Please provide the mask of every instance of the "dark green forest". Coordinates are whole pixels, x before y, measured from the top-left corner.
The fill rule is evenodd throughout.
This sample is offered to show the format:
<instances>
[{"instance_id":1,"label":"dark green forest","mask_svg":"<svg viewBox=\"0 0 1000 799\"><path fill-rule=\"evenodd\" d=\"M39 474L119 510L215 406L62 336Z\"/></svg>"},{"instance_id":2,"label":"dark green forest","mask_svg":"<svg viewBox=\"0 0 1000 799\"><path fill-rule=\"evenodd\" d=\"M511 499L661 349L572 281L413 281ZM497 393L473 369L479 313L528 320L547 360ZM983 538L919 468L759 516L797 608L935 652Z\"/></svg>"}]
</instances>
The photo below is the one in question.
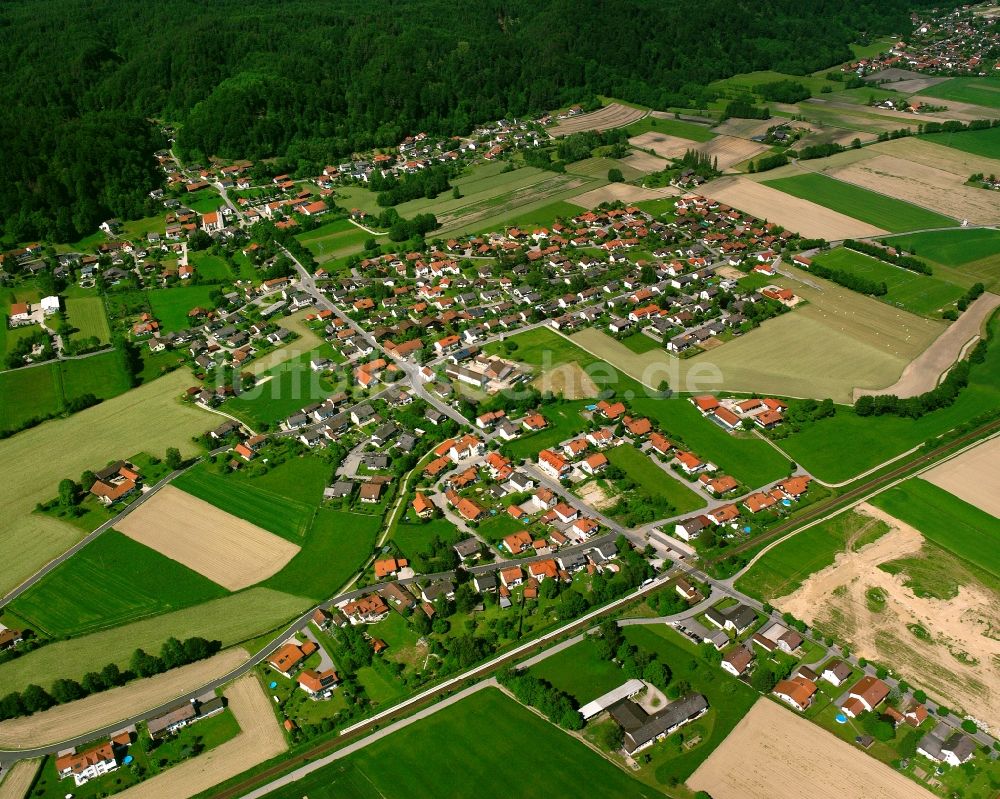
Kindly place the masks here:
<instances>
[{"instance_id":1,"label":"dark green forest","mask_svg":"<svg viewBox=\"0 0 1000 799\"><path fill-rule=\"evenodd\" d=\"M294 165L320 165L370 146L391 145L413 132L460 133L485 120L545 111L601 93L659 107L703 102L707 82L736 73L769 68L799 74L850 59L849 43L870 32L907 32L909 0L491 0L460 4L443 0L288 0L278 3L249 0L150 2L146 0L9 0L0 7L0 66L5 77L0 104L0 217L5 240L70 239L89 232L108 216L133 217L145 212L147 192L159 184L151 153L165 144L151 118L180 126L176 148L187 159L284 156Z\"/></svg>"}]
</instances>

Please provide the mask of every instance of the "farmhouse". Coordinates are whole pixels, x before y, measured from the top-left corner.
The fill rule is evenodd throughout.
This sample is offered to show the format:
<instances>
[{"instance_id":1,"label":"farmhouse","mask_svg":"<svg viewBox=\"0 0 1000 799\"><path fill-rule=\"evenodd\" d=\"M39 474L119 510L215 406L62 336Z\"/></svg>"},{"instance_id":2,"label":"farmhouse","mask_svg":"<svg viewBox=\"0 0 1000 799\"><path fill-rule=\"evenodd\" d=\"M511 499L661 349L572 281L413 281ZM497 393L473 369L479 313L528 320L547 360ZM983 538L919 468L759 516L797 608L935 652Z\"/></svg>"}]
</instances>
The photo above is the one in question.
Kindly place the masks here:
<instances>
[{"instance_id":1,"label":"farmhouse","mask_svg":"<svg viewBox=\"0 0 1000 799\"><path fill-rule=\"evenodd\" d=\"M757 621L757 614L751 607L741 604L737 604L720 611L714 607L708 609L705 613L706 619L712 624L721 629L732 630L741 635Z\"/></svg>"},{"instance_id":2,"label":"farmhouse","mask_svg":"<svg viewBox=\"0 0 1000 799\"><path fill-rule=\"evenodd\" d=\"M386 558L388 559L376 560L373 565L375 577L380 580L395 574L409 565L407 559Z\"/></svg>"},{"instance_id":3,"label":"farmhouse","mask_svg":"<svg viewBox=\"0 0 1000 799\"><path fill-rule=\"evenodd\" d=\"M151 738L156 740L170 736L184 727L222 712L225 708L225 703L222 697L218 697L210 693L191 702L187 702L160 716L147 721L147 728Z\"/></svg>"},{"instance_id":4,"label":"farmhouse","mask_svg":"<svg viewBox=\"0 0 1000 799\"><path fill-rule=\"evenodd\" d=\"M382 620L389 614L390 610L388 606L378 594L370 594L357 600L344 605L342 610L352 624L371 624Z\"/></svg>"},{"instance_id":5,"label":"farmhouse","mask_svg":"<svg viewBox=\"0 0 1000 799\"><path fill-rule=\"evenodd\" d=\"M94 494L105 506L110 506L137 490L140 477L138 470L130 463L123 461L118 461L95 473L95 482L90 489L90 493Z\"/></svg>"},{"instance_id":6,"label":"farmhouse","mask_svg":"<svg viewBox=\"0 0 1000 799\"><path fill-rule=\"evenodd\" d=\"M777 649L788 654L792 653L802 645L804 639L797 632L788 629L779 623L774 623L762 633L757 633L751 638L751 642L770 654Z\"/></svg>"}]
</instances>

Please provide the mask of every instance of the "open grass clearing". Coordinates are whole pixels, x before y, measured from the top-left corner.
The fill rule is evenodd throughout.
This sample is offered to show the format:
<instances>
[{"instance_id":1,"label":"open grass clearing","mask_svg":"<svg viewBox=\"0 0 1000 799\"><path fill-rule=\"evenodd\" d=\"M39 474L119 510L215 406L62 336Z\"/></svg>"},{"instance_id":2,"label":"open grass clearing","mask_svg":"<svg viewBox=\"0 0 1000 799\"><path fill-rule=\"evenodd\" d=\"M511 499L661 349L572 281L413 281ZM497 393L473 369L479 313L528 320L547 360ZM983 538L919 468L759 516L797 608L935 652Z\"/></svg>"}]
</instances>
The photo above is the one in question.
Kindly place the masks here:
<instances>
[{"instance_id":1,"label":"open grass clearing","mask_svg":"<svg viewBox=\"0 0 1000 799\"><path fill-rule=\"evenodd\" d=\"M124 669L136 648L158 653L164 641L171 636L182 638L198 636L211 640L220 640L224 647L232 646L274 629L300 614L310 605L308 599L258 587L198 605L107 630L49 644L0 666L0 682L6 690L19 691L45 674L47 683L62 677L80 680L87 671L98 671L112 661Z\"/></svg>"},{"instance_id":2,"label":"open grass clearing","mask_svg":"<svg viewBox=\"0 0 1000 799\"><path fill-rule=\"evenodd\" d=\"M611 169L617 169L621 171L625 180L630 181L642 177L643 172L630 166L621 160L603 156L601 157L594 157L571 163L566 166L567 173L605 179Z\"/></svg>"},{"instance_id":3,"label":"open grass clearing","mask_svg":"<svg viewBox=\"0 0 1000 799\"><path fill-rule=\"evenodd\" d=\"M710 140L717 134L707 126L660 115L659 112L653 112L648 116L629 125L627 132L630 137L638 136L648 132L656 132L661 134L680 138L695 142L705 142Z\"/></svg>"},{"instance_id":4,"label":"open grass clearing","mask_svg":"<svg viewBox=\"0 0 1000 799\"><path fill-rule=\"evenodd\" d=\"M792 711L762 697L741 721L729 737L688 781L689 788L709 793L715 799L799 799L805 795L815 799L869 799L875 795L883 799L931 799L934 795L888 766Z\"/></svg>"},{"instance_id":5,"label":"open grass clearing","mask_svg":"<svg viewBox=\"0 0 1000 799\"><path fill-rule=\"evenodd\" d=\"M954 555L1000 578L1000 518L970 503L982 498L991 506L994 514L999 510L998 495L983 478L997 486L996 461L1000 453L996 439L937 467L924 475L927 479L913 478L874 498L872 504L894 517L915 527L923 536ZM937 482L953 483L964 491L970 502L951 493ZM980 475L979 466L992 466ZM973 456L971 460L961 461L968 456Z\"/></svg>"},{"instance_id":6,"label":"open grass clearing","mask_svg":"<svg viewBox=\"0 0 1000 799\"><path fill-rule=\"evenodd\" d=\"M955 101L977 105L1000 110L1000 79L988 77L956 77L923 90L918 94L930 98L948 101Z\"/></svg>"},{"instance_id":7,"label":"open grass clearing","mask_svg":"<svg viewBox=\"0 0 1000 799\"><path fill-rule=\"evenodd\" d=\"M248 653L241 648L235 647L219 653L210 658L185 665L151 677L92 695L30 716L0 722L0 746L15 749L24 749L50 745L82 735L131 717L146 710L160 706L203 686L235 669L248 658Z\"/></svg>"},{"instance_id":8,"label":"open grass clearing","mask_svg":"<svg viewBox=\"0 0 1000 799\"><path fill-rule=\"evenodd\" d=\"M173 332L190 327L191 323L188 314L193 308L200 307L208 309L215 307L208 296L218 287L211 285L200 285L149 290L147 296L153 315L158 319L164 332Z\"/></svg>"},{"instance_id":9,"label":"open grass clearing","mask_svg":"<svg viewBox=\"0 0 1000 799\"><path fill-rule=\"evenodd\" d=\"M220 509L171 485L164 488L117 524L123 534L202 575L228 590L235 591L260 582L277 573L300 551L298 545Z\"/></svg>"},{"instance_id":10,"label":"open grass clearing","mask_svg":"<svg viewBox=\"0 0 1000 799\"><path fill-rule=\"evenodd\" d=\"M913 253L918 257L943 265L953 267L968 267L970 272L977 275L977 267L991 264L1000 269L1000 230L985 228L983 229L960 229L893 236L889 241L892 245Z\"/></svg>"},{"instance_id":11,"label":"open grass clearing","mask_svg":"<svg viewBox=\"0 0 1000 799\"><path fill-rule=\"evenodd\" d=\"M510 780L496 778L509 770L510 742L531 741L518 755L518 769L530 777L530 793L564 795L585 791L590 797L651 797L660 795L603 759L580 742L492 688L487 688L416 722L267 795L268 799L375 799L394 799L406 796L465 797L474 794L485 799L508 799L512 789Z\"/></svg>"},{"instance_id":12,"label":"open grass clearing","mask_svg":"<svg viewBox=\"0 0 1000 799\"><path fill-rule=\"evenodd\" d=\"M765 181L764 184L796 197L818 204L883 229L895 232L920 229L953 226L957 221L948 216L845 183L820 174L811 173L775 180Z\"/></svg>"},{"instance_id":13,"label":"open grass clearing","mask_svg":"<svg viewBox=\"0 0 1000 799\"><path fill-rule=\"evenodd\" d=\"M177 446L186 457L195 451L191 439L217 424L216 417L179 401L178 396L192 381L189 370L180 369L164 377L67 418L49 422L0 441L0 454L5 462L19 465L8 474L5 490L0 495L0 537L7 553L0 575L0 593L8 591L83 537L83 533L73 525L32 512L37 503L47 501L56 495L59 481L68 475L76 479L84 470L97 468L112 460L142 451L163 453L167 447Z\"/></svg>"},{"instance_id":14,"label":"open grass clearing","mask_svg":"<svg viewBox=\"0 0 1000 799\"><path fill-rule=\"evenodd\" d=\"M662 497L673 506L678 514L687 513L703 507L707 504L703 498L662 469L652 461L650 456L640 451L630 444L624 444L607 451L607 457L611 463L624 471L629 479L636 483L640 490L650 497Z\"/></svg>"},{"instance_id":15,"label":"open grass clearing","mask_svg":"<svg viewBox=\"0 0 1000 799\"><path fill-rule=\"evenodd\" d=\"M570 694L581 706L614 689L626 682L627 678L620 666L614 662L600 658L597 652L597 644L593 637L587 636L582 641L551 656L530 668L531 674L550 683L555 687Z\"/></svg>"},{"instance_id":16,"label":"open grass clearing","mask_svg":"<svg viewBox=\"0 0 1000 799\"><path fill-rule=\"evenodd\" d=\"M77 329L70 335L71 341L91 337L97 338L101 342L110 342L110 330L104 308L103 300L99 297L70 297L65 300L65 307L67 319L70 325Z\"/></svg>"},{"instance_id":17,"label":"open grass clearing","mask_svg":"<svg viewBox=\"0 0 1000 799\"><path fill-rule=\"evenodd\" d=\"M964 288L933 276L920 274L885 262L856 251L841 247L814 257L815 261L823 266L885 284L889 291L878 299L917 314L939 318L942 312L952 307L957 300L966 293Z\"/></svg>"},{"instance_id":18,"label":"open grass clearing","mask_svg":"<svg viewBox=\"0 0 1000 799\"><path fill-rule=\"evenodd\" d=\"M770 601L793 593L812 574L833 564L837 553L857 549L872 542L890 530L887 524L852 511L845 512L801 532L770 550L736 581L735 588L762 601Z\"/></svg>"},{"instance_id":19,"label":"open grass clearing","mask_svg":"<svg viewBox=\"0 0 1000 799\"><path fill-rule=\"evenodd\" d=\"M921 137L921 141L927 141L975 155L990 159L1000 159L1000 127L994 127L987 130L965 131L953 133L943 133L929 134ZM993 173L983 173L988 175Z\"/></svg>"},{"instance_id":20,"label":"open grass clearing","mask_svg":"<svg viewBox=\"0 0 1000 799\"><path fill-rule=\"evenodd\" d=\"M56 637L82 635L225 596L225 590L199 574L116 531L111 529L49 574L9 606L10 610L28 622L37 631Z\"/></svg>"},{"instance_id":21,"label":"open grass clearing","mask_svg":"<svg viewBox=\"0 0 1000 799\"><path fill-rule=\"evenodd\" d=\"M324 263L333 259L361 252L366 241L376 237L345 219L339 219L324 224L310 231L295 236L315 257L318 263Z\"/></svg>"}]
</instances>

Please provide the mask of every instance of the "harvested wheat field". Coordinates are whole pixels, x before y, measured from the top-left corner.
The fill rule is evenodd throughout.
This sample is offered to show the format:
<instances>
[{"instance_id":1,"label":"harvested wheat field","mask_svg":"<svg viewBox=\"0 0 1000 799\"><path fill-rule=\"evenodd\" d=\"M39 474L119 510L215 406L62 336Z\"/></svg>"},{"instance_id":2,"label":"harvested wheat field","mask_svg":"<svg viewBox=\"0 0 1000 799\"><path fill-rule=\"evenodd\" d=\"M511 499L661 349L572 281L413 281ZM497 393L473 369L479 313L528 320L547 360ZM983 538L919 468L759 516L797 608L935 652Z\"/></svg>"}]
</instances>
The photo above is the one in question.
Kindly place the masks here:
<instances>
[{"instance_id":1,"label":"harvested wheat field","mask_svg":"<svg viewBox=\"0 0 1000 799\"><path fill-rule=\"evenodd\" d=\"M27 795L39 766L40 760L24 760L16 762L0 781L0 799L24 799Z\"/></svg>"},{"instance_id":2,"label":"harvested wheat field","mask_svg":"<svg viewBox=\"0 0 1000 799\"><path fill-rule=\"evenodd\" d=\"M663 158L678 158L698 143L679 137L651 131L629 139L631 145L646 151L651 150L657 155Z\"/></svg>"},{"instance_id":3,"label":"harvested wheat field","mask_svg":"<svg viewBox=\"0 0 1000 799\"><path fill-rule=\"evenodd\" d=\"M930 482L988 513L1000 519L1000 438L993 438L922 474L921 478Z\"/></svg>"},{"instance_id":4,"label":"harvested wheat field","mask_svg":"<svg viewBox=\"0 0 1000 799\"><path fill-rule=\"evenodd\" d=\"M768 129L782 122L782 120L766 119L745 119L732 117L713 128L713 132L723 135L739 137L748 139L756 135L764 135ZM806 126L811 127L808 123L796 122L796 127Z\"/></svg>"},{"instance_id":5,"label":"harvested wheat field","mask_svg":"<svg viewBox=\"0 0 1000 799\"><path fill-rule=\"evenodd\" d=\"M696 149L716 161L718 169L722 171L728 170L735 165L756 157L770 149L767 145L731 136L719 135L709 141L697 145Z\"/></svg>"},{"instance_id":6,"label":"harvested wheat field","mask_svg":"<svg viewBox=\"0 0 1000 799\"><path fill-rule=\"evenodd\" d=\"M891 768L809 721L763 697L757 702L723 742L686 782L691 789L707 791L715 799L896 799L931 799L932 794Z\"/></svg>"},{"instance_id":7,"label":"harvested wheat field","mask_svg":"<svg viewBox=\"0 0 1000 799\"><path fill-rule=\"evenodd\" d=\"M223 692L242 732L236 737L205 753L184 762L136 786L115 795L117 799L187 799L239 774L259 763L285 751L288 747L267 698L254 674L246 674Z\"/></svg>"},{"instance_id":8,"label":"harvested wheat field","mask_svg":"<svg viewBox=\"0 0 1000 799\"><path fill-rule=\"evenodd\" d=\"M993 174L1000 174L1000 160L988 158L914 137L908 137L879 143L865 149L868 154L875 153L892 156L951 173L959 179L959 183L964 183L971 174L982 173L986 175ZM839 156L835 156L831 161L836 161Z\"/></svg>"},{"instance_id":9,"label":"harvested wheat field","mask_svg":"<svg viewBox=\"0 0 1000 799\"><path fill-rule=\"evenodd\" d=\"M907 398L929 391L935 387L947 372L963 354L971 342L978 339L982 324L1000 304L1000 296L987 292L982 295L925 350L906 367L898 381L892 385L881 389L856 388L853 399L865 394L893 394L902 398ZM1000 491L997 495L1000 504Z\"/></svg>"},{"instance_id":10,"label":"harvested wheat field","mask_svg":"<svg viewBox=\"0 0 1000 799\"><path fill-rule=\"evenodd\" d=\"M613 103L593 112L579 115L562 120L548 130L549 134L554 137L567 135L579 132L592 130L599 131L626 126L646 116L647 112L641 109L634 108L617 103Z\"/></svg>"},{"instance_id":11,"label":"harvested wheat field","mask_svg":"<svg viewBox=\"0 0 1000 799\"><path fill-rule=\"evenodd\" d=\"M863 502L856 510L886 522L892 529L872 544L837 554L834 564L810 576L794 593L773 602L775 606L851 644L858 657L892 664L913 685L936 697L947 697L950 705L970 711L994 728L1000 723L1000 638L996 638L996 621L1000 616L1000 597L986 587L956 559L935 548L929 562L922 535L916 529ZM907 585L907 569L927 569L946 574L958 583L957 594L948 600L918 596ZM893 575L878 567L894 560ZM880 595L884 601L871 603L871 595Z\"/></svg>"},{"instance_id":12,"label":"harvested wheat field","mask_svg":"<svg viewBox=\"0 0 1000 799\"><path fill-rule=\"evenodd\" d=\"M802 199L796 198L783 192L741 177L726 177L707 183L702 188L701 193L760 218L774 222L810 238L825 238L829 241L883 235L884 230Z\"/></svg>"},{"instance_id":13,"label":"harvested wheat field","mask_svg":"<svg viewBox=\"0 0 1000 799\"><path fill-rule=\"evenodd\" d=\"M218 653L212 657L139 681L103 692L26 717L0 722L0 748L23 749L50 745L100 729L167 703L227 674L246 661L249 653L238 647Z\"/></svg>"},{"instance_id":14,"label":"harvested wheat field","mask_svg":"<svg viewBox=\"0 0 1000 799\"><path fill-rule=\"evenodd\" d=\"M586 192L575 197L569 198L568 202L590 209L594 208L603 203L620 201L628 203L676 196L678 192L671 187L651 189L635 186L623 183L612 183L605 186Z\"/></svg>"},{"instance_id":15,"label":"harvested wheat field","mask_svg":"<svg viewBox=\"0 0 1000 799\"><path fill-rule=\"evenodd\" d=\"M207 577L227 589L235 591L257 583L273 575L286 565L299 550L298 546L172 486L166 486L115 526L120 532Z\"/></svg>"},{"instance_id":16,"label":"harvested wheat field","mask_svg":"<svg viewBox=\"0 0 1000 799\"><path fill-rule=\"evenodd\" d=\"M1000 221L1000 203L991 192L963 185L967 178L942 169L887 155L880 154L845 166L823 169L826 175L959 219L967 219L976 224L990 224Z\"/></svg>"},{"instance_id":17,"label":"harvested wheat field","mask_svg":"<svg viewBox=\"0 0 1000 799\"><path fill-rule=\"evenodd\" d=\"M549 391L556 395L560 395L565 399L586 399L599 396L599 388L578 363L563 363L551 369L546 370L532 382L532 386L544 393Z\"/></svg>"},{"instance_id":18,"label":"harvested wheat field","mask_svg":"<svg viewBox=\"0 0 1000 799\"><path fill-rule=\"evenodd\" d=\"M626 158L620 159L623 164L644 173L658 172L669 166L668 162L659 157L640 150L632 150Z\"/></svg>"}]
</instances>

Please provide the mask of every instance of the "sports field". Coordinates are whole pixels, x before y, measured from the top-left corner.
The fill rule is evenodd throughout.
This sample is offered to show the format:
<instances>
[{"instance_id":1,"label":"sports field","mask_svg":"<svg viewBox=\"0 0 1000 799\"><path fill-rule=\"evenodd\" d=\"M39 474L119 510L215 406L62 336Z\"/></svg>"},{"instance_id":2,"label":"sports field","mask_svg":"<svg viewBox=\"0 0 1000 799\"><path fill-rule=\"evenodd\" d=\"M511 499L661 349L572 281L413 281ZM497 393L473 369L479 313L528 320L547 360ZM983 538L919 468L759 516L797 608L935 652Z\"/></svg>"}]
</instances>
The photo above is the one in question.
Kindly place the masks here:
<instances>
[{"instance_id":1,"label":"sports field","mask_svg":"<svg viewBox=\"0 0 1000 799\"><path fill-rule=\"evenodd\" d=\"M986 363L972 365L969 384L951 406L931 412L915 420L886 415L863 418L856 415L851 409L840 408L835 416L816 422L781 440L781 447L815 476L828 481L846 480L857 474L970 420L982 414L984 409L1000 406L1000 345L988 349ZM994 321L992 327L995 336L1000 323Z\"/></svg>"},{"instance_id":2,"label":"sports field","mask_svg":"<svg viewBox=\"0 0 1000 799\"><path fill-rule=\"evenodd\" d=\"M939 487L920 478L913 478L874 498L871 502L891 515L916 528L927 538L958 557L1000 578L1000 520Z\"/></svg>"},{"instance_id":3,"label":"sports field","mask_svg":"<svg viewBox=\"0 0 1000 799\"><path fill-rule=\"evenodd\" d=\"M849 549L857 549L873 541L890 530L886 523L846 510L835 517L803 531L770 550L759 559L734 583L737 589L762 601L770 601L793 593L808 576L832 564L837 553Z\"/></svg>"},{"instance_id":4,"label":"sports field","mask_svg":"<svg viewBox=\"0 0 1000 799\"><path fill-rule=\"evenodd\" d=\"M819 174L805 174L773 180L764 180L764 184L796 197L801 198L892 232L955 226L955 219L921 207Z\"/></svg>"},{"instance_id":5,"label":"sports field","mask_svg":"<svg viewBox=\"0 0 1000 799\"><path fill-rule=\"evenodd\" d=\"M190 439L217 425L216 417L189 405L183 405L177 398L192 380L189 370L179 369L162 378L67 418L49 422L0 442L0 458L19 467L8 471L4 490L0 495L0 538L4 543L6 555L0 574L0 592L5 593L82 537L78 528L47 516L31 513L37 503L47 501L56 495L59 481L68 475L77 478L85 470L140 451L162 453L167 447L177 446L185 456L195 451Z\"/></svg>"},{"instance_id":6,"label":"sports field","mask_svg":"<svg viewBox=\"0 0 1000 799\"><path fill-rule=\"evenodd\" d=\"M110 341L110 330L104 308L103 300L99 297L70 297L65 300L65 309L68 323L77 330L70 335L71 340L93 337L104 343Z\"/></svg>"},{"instance_id":7,"label":"sports field","mask_svg":"<svg viewBox=\"0 0 1000 799\"><path fill-rule=\"evenodd\" d=\"M988 77L957 77L935 85L917 93L922 96L973 104L996 109L1000 109L1000 79Z\"/></svg>"},{"instance_id":8,"label":"sports field","mask_svg":"<svg viewBox=\"0 0 1000 799\"><path fill-rule=\"evenodd\" d=\"M151 290L146 293L153 314L159 321L163 332L174 332L192 326L187 314L196 307L211 309L214 305L208 296L218 287L211 285L190 286Z\"/></svg>"},{"instance_id":9,"label":"sports field","mask_svg":"<svg viewBox=\"0 0 1000 799\"><path fill-rule=\"evenodd\" d=\"M226 512L257 525L290 541L297 543L304 537L311 523L318 501L312 502L294 498L281 491L268 489L266 483L241 476L224 476L212 471L208 465L200 464L176 479L173 484L177 488L203 500Z\"/></svg>"},{"instance_id":10,"label":"sports field","mask_svg":"<svg viewBox=\"0 0 1000 799\"><path fill-rule=\"evenodd\" d=\"M268 799L397 799L419 795L441 799L475 796L485 799L503 799L522 794L561 796L585 793L589 797L654 797L662 794L642 784L548 722L513 701L496 689L487 688L404 728L267 795ZM517 773L512 773L511 757L516 755ZM530 792L525 780L530 779Z\"/></svg>"},{"instance_id":11,"label":"sports field","mask_svg":"<svg viewBox=\"0 0 1000 799\"><path fill-rule=\"evenodd\" d=\"M231 591L239 590L267 579L282 569L299 551L298 545L235 516L173 486L168 484L117 524L122 533Z\"/></svg>"},{"instance_id":12,"label":"sports field","mask_svg":"<svg viewBox=\"0 0 1000 799\"><path fill-rule=\"evenodd\" d=\"M272 630L296 617L309 606L309 599L259 587L250 589L202 604L73 639L51 643L0 666L0 682L6 690L19 691L45 674L47 682L62 677L80 680L87 671L98 670L111 661L125 668L135 649L140 648L152 653L158 653L164 641L171 636L182 638L198 636L211 640L220 640L224 647L240 643Z\"/></svg>"},{"instance_id":13,"label":"sports field","mask_svg":"<svg viewBox=\"0 0 1000 799\"><path fill-rule=\"evenodd\" d=\"M49 574L9 606L12 612L30 622L33 627L49 636L78 636L225 596L227 591L201 575L112 529L105 533Z\"/></svg>"},{"instance_id":14,"label":"sports field","mask_svg":"<svg viewBox=\"0 0 1000 799\"><path fill-rule=\"evenodd\" d=\"M629 444L623 444L607 451L606 455L611 463L624 471L629 479L636 483L640 491L652 497L662 497L673 506L678 514L690 512L706 505L706 501L696 493L652 462L649 456Z\"/></svg>"},{"instance_id":15,"label":"sports field","mask_svg":"<svg viewBox=\"0 0 1000 799\"><path fill-rule=\"evenodd\" d=\"M315 257L318 263L324 263L330 260L361 252L365 241L371 238L379 239L346 219L338 219L324 224L312 230L297 235L296 237Z\"/></svg>"},{"instance_id":16,"label":"sports field","mask_svg":"<svg viewBox=\"0 0 1000 799\"><path fill-rule=\"evenodd\" d=\"M823 266L886 284L888 292L878 299L917 314L939 318L942 312L950 307L965 293L965 289L931 275L925 275L892 265L856 251L840 247L817 256L813 260Z\"/></svg>"}]
</instances>

